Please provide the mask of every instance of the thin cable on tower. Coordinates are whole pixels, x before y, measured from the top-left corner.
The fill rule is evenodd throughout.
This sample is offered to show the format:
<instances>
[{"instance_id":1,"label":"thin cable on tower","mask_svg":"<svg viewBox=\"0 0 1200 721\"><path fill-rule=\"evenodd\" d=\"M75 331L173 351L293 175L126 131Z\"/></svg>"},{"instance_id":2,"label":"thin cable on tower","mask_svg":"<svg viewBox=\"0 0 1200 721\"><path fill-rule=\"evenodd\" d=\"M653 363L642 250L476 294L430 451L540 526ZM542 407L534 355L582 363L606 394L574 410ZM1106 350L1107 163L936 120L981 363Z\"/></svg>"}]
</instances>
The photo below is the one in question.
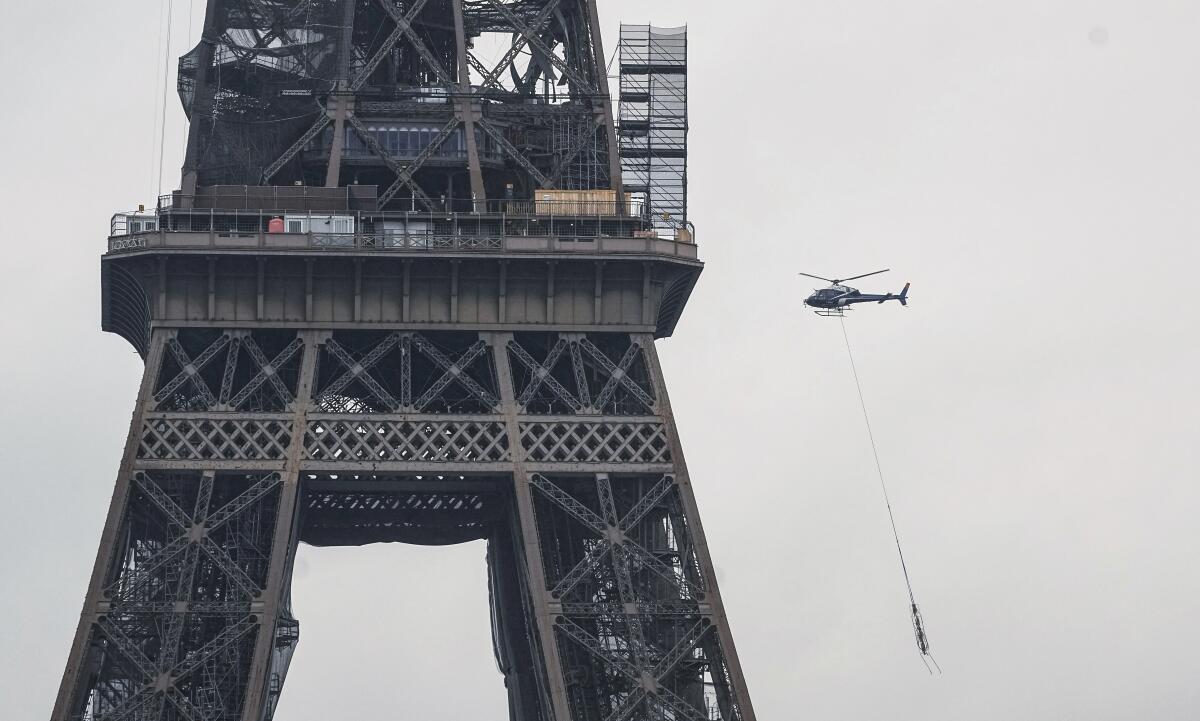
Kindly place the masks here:
<instances>
[{"instance_id":1,"label":"thin cable on tower","mask_svg":"<svg viewBox=\"0 0 1200 721\"><path fill-rule=\"evenodd\" d=\"M159 94L163 91L162 84L157 82L158 78L162 71L159 65L164 62L163 53L164 34L163 25L165 10L162 4L159 5L160 12L158 22L158 40L155 55L155 92L153 100L152 115L155 125L152 131L157 131L159 98ZM152 145L149 160L149 173L148 182L154 191L155 165L155 150Z\"/></svg>"},{"instance_id":2,"label":"thin cable on tower","mask_svg":"<svg viewBox=\"0 0 1200 721\"><path fill-rule=\"evenodd\" d=\"M173 5L171 0L167 0L167 15L165 48L162 63L162 78L160 83L161 97L161 106L159 122L158 159L158 174L157 191L155 195L156 204L162 193L162 184L164 163L165 137L165 122L167 98L167 83L170 65L169 61L170 55L173 15Z\"/></svg>"},{"instance_id":3,"label":"thin cable on tower","mask_svg":"<svg viewBox=\"0 0 1200 721\"><path fill-rule=\"evenodd\" d=\"M927 669L932 673L929 663L941 673L940 667L931 654L930 647L922 615L915 599L900 540L895 519L881 465L865 400L843 317L839 318L853 377L855 381L883 496L887 510L910 602L910 614L919 652Z\"/></svg>"},{"instance_id":4,"label":"thin cable on tower","mask_svg":"<svg viewBox=\"0 0 1200 721\"><path fill-rule=\"evenodd\" d=\"M194 0L189 0L188 7L188 18L187 33L185 41L185 48L191 49L194 18ZM188 121L185 115L185 129L182 134L181 145L181 156L186 156L186 149L188 138L187 126Z\"/></svg>"}]
</instances>

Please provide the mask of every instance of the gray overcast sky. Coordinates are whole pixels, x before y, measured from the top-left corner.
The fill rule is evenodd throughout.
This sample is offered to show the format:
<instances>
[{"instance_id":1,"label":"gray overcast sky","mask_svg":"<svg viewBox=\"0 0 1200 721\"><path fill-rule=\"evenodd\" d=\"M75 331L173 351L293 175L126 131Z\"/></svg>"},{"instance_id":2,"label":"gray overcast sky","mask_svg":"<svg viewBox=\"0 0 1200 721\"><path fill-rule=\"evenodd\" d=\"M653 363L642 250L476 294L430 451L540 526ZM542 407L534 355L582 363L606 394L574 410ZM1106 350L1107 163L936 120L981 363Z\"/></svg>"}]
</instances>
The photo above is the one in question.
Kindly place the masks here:
<instances>
[{"instance_id":1,"label":"gray overcast sky","mask_svg":"<svg viewBox=\"0 0 1200 721\"><path fill-rule=\"evenodd\" d=\"M966 0L746 2L600 0L610 51L619 20L691 26L691 208L707 269L675 336L659 345L698 498L756 708L763 719L1181 720L1200 718L1200 598L1197 454L1200 348L1194 272L1200 261L1200 4L1194 1ZM7 469L0 515L0 692L7 719L47 717L81 605L141 369L125 341L98 331L98 264L110 213L153 197L159 4L145 0L58 5L0 0L0 65L9 102L0 119L0 195L5 217L1 442ZM451 548L301 549L294 596L303 634L278 718L293 721L342 718L505 719L503 694L490 652L482 545ZM894 289L911 279L912 303L859 310L847 319L915 586L944 675L928 677L914 650L903 588L837 321L816 318L800 305L811 284L794 273L853 274L880 267L894 273L862 281L863 290ZM168 102L166 186L178 183L183 115L174 96ZM199 18L204 0L176 0L174 57L184 51L188 4Z\"/></svg>"}]
</instances>

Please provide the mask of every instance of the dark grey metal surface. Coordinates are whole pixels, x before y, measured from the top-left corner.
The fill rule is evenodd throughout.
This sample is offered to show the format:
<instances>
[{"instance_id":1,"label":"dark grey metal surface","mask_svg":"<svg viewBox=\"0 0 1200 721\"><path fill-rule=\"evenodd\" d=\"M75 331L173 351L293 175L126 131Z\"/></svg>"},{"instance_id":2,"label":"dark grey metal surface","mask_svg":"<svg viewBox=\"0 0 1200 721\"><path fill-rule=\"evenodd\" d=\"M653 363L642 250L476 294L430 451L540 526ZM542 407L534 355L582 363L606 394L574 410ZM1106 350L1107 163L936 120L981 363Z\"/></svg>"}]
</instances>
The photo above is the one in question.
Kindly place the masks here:
<instances>
[{"instance_id":1,"label":"dark grey metal surface","mask_svg":"<svg viewBox=\"0 0 1200 721\"><path fill-rule=\"evenodd\" d=\"M273 718L300 629L288 602L296 546L399 542L439 545L486 538L496 644L513 721L752 720L754 716L718 591L654 347L654 338L670 334L700 271L694 243L654 236L649 218L623 199L545 202L533 191L562 183L603 191L614 177L613 130L594 1L584 0L210 1L202 45L181 61L181 85L193 123L182 189L136 232L113 232L103 263L103 327L126 338L146 359L146 368L85 604L53 714L54 721L262 721ZM414 158L381 143L373 121L442 128ZM513 48L491 69L472 54L470 40L483 32L505 33ZM276 232L271 219L337 215L346 232ZM495 142L446 159L435 148L472 123ZM365 157L320 148L321 132L340 123L365 143ZM307 102L324 107L255 135L237 123L292 113ZM256 185L264 177L306 185Z\"/></svg>"}]
</instances>

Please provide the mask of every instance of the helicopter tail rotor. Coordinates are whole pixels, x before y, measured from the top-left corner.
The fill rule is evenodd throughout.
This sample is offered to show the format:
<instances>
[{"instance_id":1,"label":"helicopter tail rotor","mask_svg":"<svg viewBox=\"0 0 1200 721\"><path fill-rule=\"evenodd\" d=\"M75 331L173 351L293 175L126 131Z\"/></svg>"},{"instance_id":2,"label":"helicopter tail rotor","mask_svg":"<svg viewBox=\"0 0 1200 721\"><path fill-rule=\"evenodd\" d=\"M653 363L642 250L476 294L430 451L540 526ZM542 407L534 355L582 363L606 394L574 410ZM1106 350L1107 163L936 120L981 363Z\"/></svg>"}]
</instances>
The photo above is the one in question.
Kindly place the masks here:
<instances>
[{"instance_id":1,"label":"helicopter tail rotor","mask_svg":"<svg viewBox=\"0 0 1200 721\"><path fill-rule=\"evenodd\" d=\"M910 283L906 283L898 297L898 298L902 306L907 306L907 296L910 285Z\"/></svg>"}]
</instances>

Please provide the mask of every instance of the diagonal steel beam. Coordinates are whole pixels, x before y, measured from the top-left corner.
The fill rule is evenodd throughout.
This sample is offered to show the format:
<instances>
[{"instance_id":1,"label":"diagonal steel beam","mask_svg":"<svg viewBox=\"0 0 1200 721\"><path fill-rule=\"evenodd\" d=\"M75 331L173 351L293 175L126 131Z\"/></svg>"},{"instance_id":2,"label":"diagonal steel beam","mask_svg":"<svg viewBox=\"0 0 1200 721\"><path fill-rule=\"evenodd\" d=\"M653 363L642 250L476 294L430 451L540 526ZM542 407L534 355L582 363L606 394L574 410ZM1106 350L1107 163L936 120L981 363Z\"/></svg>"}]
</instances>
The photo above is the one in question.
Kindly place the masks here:
<instances>
[{"instance_id":1,"label":"diagonal steel beam","mask_svg":"<svg viewBox=\"0 0 1200 721\"><path fill-rule=\"evenodd\" d=\"M455 380L486 405L494 408L499 402L496 397L467 374L466 369L487 350L487 344L482 340L477 341L462 354L454 363L432 344L420 335L414 335L412 342L418 349L444 370L443 375L414 402L414 409L421 410Z\"/></svg>"},{"instance_id":2,"label":"diagonal steel beam","mask_svg":"<svg viewBox=\"0 0 1200 721\"><path fill-rule=\"evenodd\" d=\"M219 408L227 408L237 367L241 342L241 338L233 337L230 342L219 392L217 404Z\"/></svg>"},{"instance_id":3,"label":"diagonal steel beam","mask_svg":"<svg viewBox=\"0 0 1200 721\"><path fill-rule=\"evenodd\" d=\"M320 394L322 398L339 394L356 379L363 383L379 402L392 409L399 407L399 402L370 374L370 369L380 361L396 344L398 340L397 334L390 334L381 341L360 361L356 361L342 346L332 339L326 340L324 347L334 358L346 368L345 372Z\"/></svg>"},{"instance_id":4,"label":"diagonal steel beam","mask_svg":"<svg viewBox=\"0 0 1200 721\"><path fill-rule=\"evenodd\" d=\"M695 649L713 627L707 619L701 619L694 624L685 632L683 636L659 661L654 667L652 672L655 678L661 682L669 675L688 653Z\"/></svg>"},{"instance_id":5,"label":"diagonal steel beam","mask_svg":"<svg viewBox=\"0 0 1200 721\"><path fill-rule=\"evenodd\" d=\"M625 659L612 653L608 646L600 639L596 637L570 619L562 618L554 626L594 656L638 684L642 683L642 670Z\"/></svg>"},{"instance_id":6,"label":"diagonal steel beam","mask_svg":"<svg viewBox=\"0 0 1200 721\"><path fill-rule=\"evenodd\" d=\"M654 399L643 389L629 377L628 371L637 357L641 347L636 343L632 343L626 350L618 364L614 364L607 356L589 340L585 338L579 341L581 348L591 356L609 376L607 381L595 403L595 408L601 408L610 400L616 389L617 384L622 385L648 408L654 408Z\"/></svg>"},{"instance_id":7,"label":"diagonal steel beam","mask_svg":"<svg viewBox=\"0 0 1200 721\"><path fill-rule=\"evenodd\" d=\"M271 179L289 162L312 140L330 124L332 120L322 106L321 114L310 128L306 131L273 162L263 170L261 184L269 185ZM341 142L340 138L333 138L334 143Z\"/></svg>"},{"instance_id":8,"label":"diagonal steel beam","mask_svg":"<svg viewBox=\"0 0 1200 721\"><path fill-rule=\"evenodd\" d=\"M481 73L482 77L481 87L485 89L489 88L502 89L499 84L499 77L528 43L528 38L523 34L518 34L518 38L513 43L492 70ZM539 33L548 21L550 16L559 5L562 0L551 0L544 4L539 12L526 27L533 33Z\"/></svg>"},{"instance_id":9,"label":"diagonal steel beam","mask_svg":"<svg viewBox=\"0 0 1200 721\"><path fill-rule=\"evenodd\" d=\"M527 25L503 3L498 0L489 0L490 4L498 10L512 26L516 30L526 37L530 45L544 53L548 60L561 72L576 84L580 90L589 94L597 94L597 90L591 81L586 78L555 54L553 48L549 46Z\"/></svg>"},{"instance_id":10,"label":"diagonal steel beam","mask_svg":"<svg viewBox=\"0 0 1200 721\"><path fill-rule=\"evenodd\" d=\"M271 473L256 482L232 500L210 515L205 525L206 529L210 532L219 528L268 494L282 484L279 474Z\"/></svg>"},{"instance_id":11,"label":"diagonal steel beam","mask_svg":"<svg viewBox=\"0 0 1200 721\"><path fill-rule=\"evenodd\" d=\"M518 404L525 408L532 399L534 395L543 383L549 387L555 395L577 410L581 408L579 401L553 377L552 372L569 343L561 337L552 348L543 363L539 363L522 347L514 340L509 341L508 346L515 356L532 374L531 380L521 392L517 399Z\"/></svg>"},{"instance_id":12,"label":"diagonal steel beam","mask_svg":"<svg viewBox=\"0 0 1200 721\"><path fill-rule=\"evenodd\" d=\"M238 641L244 635L257 627L258 623L252 615L239 620L202 646L192 652L171 670L172 676L179 678L189 674L201 666L206 661Z\"/></svg>"},{"instance_id":13,"label":"diagonal steel beam","mask_svg":"<svg viewBox=\"0 0 1200 721\"><path fill-rule=\"evenodd\" d=\"M477 123L501 148L507 154L511 157L520 165L544 188L552 187L552 181L544 174L504 136L502 132L486 119L480 118Z\"/></svg>"},{"instance_id":14,"label":"diagonal steel beam","mask_svg":"<svg viewBox=\"0 0 1200 721\"><path fill-rule=\"evenodd\" d=\"M642 701L646 700L647 694L644 688L637 688L631 693L606 717L604 721L627 721L633 712L637 710Z\"/></svg>"},{"instance_id":15,"label":"diagonal steel beam","mask_svg":"<svg viewBox=\"0 0 1200 721\"><path fill-rule=\"evenodd\" d=\"M134 481L138 488L142 490L155 506L166 516L169 521L184 531L193 525L192 518L160 487L147 474L139 472L134 475Z\"/></svg>"},{"instance_id":16,"label":"diagonal steel beam","mask_svg":"<svg viewBox=\"0 0 1200 721\"><path fill-rule=\"evenodd\" d=\"M402 14L391 0L379 0L379 4L407 37L413 47L442 83L453 84L454 80L438 59L428 48L424 42L413 29L407 14Z\"/></svg>"},{"instance_id":17,"label":"diagonal steel beam","mask_svg":"<svg viewBox=\"0 0 1200 721\"><path fill-rule=\"evenodd\" d=\"M381 208L394 197L402 185L409 186L426 207L431 210L436 210L433 202L413 179L414 174L431 158L460 125L462 121L458 117L450 119L413 160L397 172L397 179L380 195L378 203ZM394 163L390 155L379 146L372 135L367 143L375 153L388 158L385 162ZM388 167L396 171L390 163Z\"/></svg>"},{"instance_id":18,"label":"diagonal steel beam","mask_svg":"<svg viewBox=\"0 0 1200 721\"><path fill-rule=\"evenodd\" d=\"M666 475L627 512L618 525L622 531L626 532L635 525L675 487L674 476Z\"/></svg>"},{"instance_id":19,"label":"diagonal steel beam","mask_svg":"<svg viewBox=\"0 0 1200 721\"><path fill-rule=\"evenodd\" d=\"M200 545L202 551L215 563L234 585L238 587L246 598L254 598L261 589L257 583L247 575L244 571L228 553L225 549L216 544L211 538L204 538Z\"/></svg>"},{"instance_id":20,"label":"diagonal steel beam","mask_svg":"<svg viewBox=\"0 0 1200 721\"><path fill-rule=\"evenodd\" d=\"M155 553L146 562L135 569L126 583L117 588L117 581L106 587L105 591L111 595L116 594L121 598L127 598L147 583L154 575L160 569L167 563L171 561L188 547L189 543L187 535L180 535Z\"/></svg>"},{"instance_id":21,"label":"diagonal steel beam","mask_svg":"<svg viewBox=\"0 0 1200 721\"><path fill-rule=\"evenodd\" d=\"M551 590L551 595L556 598L560 598L569 593L590 573L600 565L612 549L612 544L605 542L599 542L592 546L583 557ZM621 608L617 608L618 615L623 612Z\"/></svg>"},{"instance_id":22,"label":"diagonal steel beam","mask_svg":"<svg viewBox=\"0 0 1200 721\"><path fill-rule=\"evenodd\" d=\"M686 597L695 597L701 590L683 575L659 559L640 545L628 539L625 545L626 551L638 562L647 569L659 576L673 585L680 594Z\"/></svg>"},{"instance_id":23,"label":"diagonal steel beam","mask_svg":"<svg viewBox=\"0 0 1200 721\"><path fill-rule=\"evenodd\" d=\"M396 21L395 27L376 52L360 71L350 86L351 91L357 91L366 83L370 76L392 49L422 10L429 0L415 0L413 5L400 21Z\"/></svg>"},{"instance_id":24,"label":"diagonal steel beam","mask_svg":"<svg viewBox=\"0 0 1200 721\"><path fill-rule=\"evenodd\" d=\"M541 474L533 473L530 478L530 484L543 493L546 497L599 535L606 537L608 527L604 520L564 490L559 487Z\"/></svg>"},{"instance_id":25,"label":"diagonal steel beam","mask_svg":"<svg viewBox=\"0 0 1200 721\"><path fill-rule=\"evenodd\" d=\"M222 335L215 340L194 360L190 359L186 352L176 338L172 338L167 341L167 348L180 367L180 373L154 395L154 403L161 403L185 383L190 381L196 391L210 408L215 404L216 399L199 372L211 362L230 340L229 335Z\"/></svg>"},{"instance_id":26,"label":"diagonal steel beam","mask_svg":"<svg viewBox=\"0 0 1200 721\"><path fill-rule=\"evenodd\" d=\"M292 393L278 377L278 369L292 358L303 346L303 341L299 338L295 339L270 361L250 335L244 338L244 346L248 354L259 369L257 373L229 402L229 408L236 409L249 398L252 393L265 383L269 384L281 401L286 405L290 405L294 400Z\"/></svg>"}]
</instances>

